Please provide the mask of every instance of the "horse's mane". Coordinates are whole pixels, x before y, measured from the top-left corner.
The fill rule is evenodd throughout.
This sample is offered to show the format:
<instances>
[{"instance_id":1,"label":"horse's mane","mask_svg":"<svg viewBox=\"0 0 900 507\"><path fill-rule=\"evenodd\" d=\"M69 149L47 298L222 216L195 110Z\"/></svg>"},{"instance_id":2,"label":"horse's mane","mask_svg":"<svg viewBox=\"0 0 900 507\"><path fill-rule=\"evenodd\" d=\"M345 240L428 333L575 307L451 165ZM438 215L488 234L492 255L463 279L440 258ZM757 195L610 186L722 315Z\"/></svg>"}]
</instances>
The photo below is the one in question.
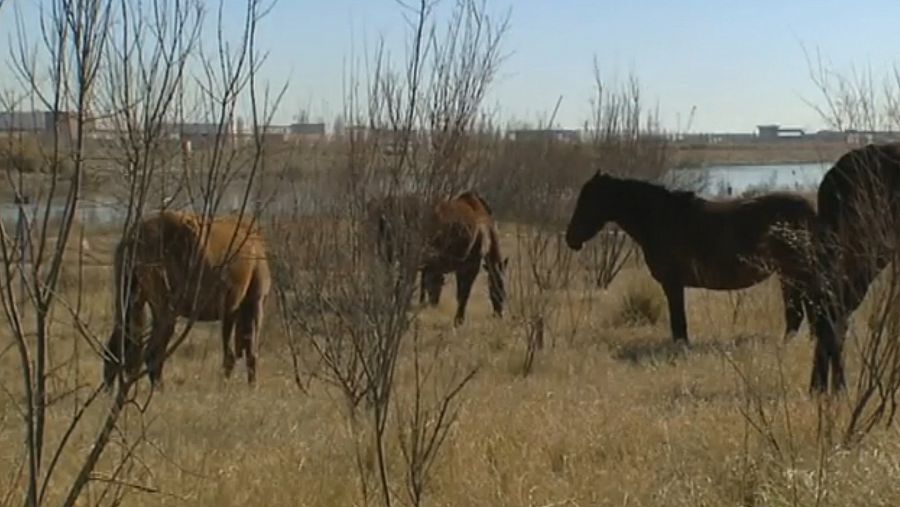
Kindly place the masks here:
<instances>
[{"instance_id":1,"label":"horse's mane","mask_svg":"<svg viewBox=\"0 0 900 507\"><path fill-rule=\"evenodd\" d=\"M675 205L688 206L693 204L698 197L695 192L688 190L679 190L667 188L663 185L638 179L620 177L608 175L604 175L601 177L613 182L618 186L628 191L643 194L647 197L658 200L668 202Z\"/></svg>"}]
</instances>

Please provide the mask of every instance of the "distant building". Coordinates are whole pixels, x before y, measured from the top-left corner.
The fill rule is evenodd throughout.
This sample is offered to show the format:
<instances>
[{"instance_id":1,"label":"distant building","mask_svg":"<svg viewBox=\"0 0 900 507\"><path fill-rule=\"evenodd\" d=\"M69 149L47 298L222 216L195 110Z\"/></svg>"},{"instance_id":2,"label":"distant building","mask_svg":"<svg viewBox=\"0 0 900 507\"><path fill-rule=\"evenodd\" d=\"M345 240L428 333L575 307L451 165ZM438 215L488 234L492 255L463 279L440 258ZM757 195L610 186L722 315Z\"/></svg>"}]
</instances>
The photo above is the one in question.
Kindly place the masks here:
<instances>
[{"instance_id":1,"label":"distant building","mask_svg":"<svg viewBox=\"0 0 900 507\"><path fill-rule=\"evenodd\" d=\"M168 137L184 141L188 141L196 148L210 145L215 142L236 143L240 134L238 123L232 118L223 123L217 122L199 122L171 123L164 126L164 130L168 133Z\"/></svg>"},{"instance_id":2,"label":"distant building","mask_svg":"<svg viewBox=\"0 0 900 507\"><path fill-rule=\"evenodd\" d=\"M325 134L325 123L295 123L290 125L289 129L291 134L295 135L317 137L323 137Z\"/></svg>"},{"instance_id":3,"label":"distant building","mask_svg":"<svg viewBox=\"0 0 900 507\"><path fill-rule=\"evenodd\" d=\"M805 137L805 133L803 129L795 128L783 128L779 125L775 124L771 124L767 125L757 125L758 137L760 141L775 141L785 139L800 139Z\"/></svg>"},{"instance_id":4,"label":"distant building","mask_svg":"<svg viewBox=\"0 0 900 507\"><path fill-rule=\"evenodd\" d=\"M10 135L16 133L28 133L45 137L50 137L55 132L66 138L74 137L78 129L77 113L62 111L55 112L49 111L13 111L11 112L0 112L0 133ZM85 130L91 130L91 121L85 121Z\"/></svg>"}]
</instances>

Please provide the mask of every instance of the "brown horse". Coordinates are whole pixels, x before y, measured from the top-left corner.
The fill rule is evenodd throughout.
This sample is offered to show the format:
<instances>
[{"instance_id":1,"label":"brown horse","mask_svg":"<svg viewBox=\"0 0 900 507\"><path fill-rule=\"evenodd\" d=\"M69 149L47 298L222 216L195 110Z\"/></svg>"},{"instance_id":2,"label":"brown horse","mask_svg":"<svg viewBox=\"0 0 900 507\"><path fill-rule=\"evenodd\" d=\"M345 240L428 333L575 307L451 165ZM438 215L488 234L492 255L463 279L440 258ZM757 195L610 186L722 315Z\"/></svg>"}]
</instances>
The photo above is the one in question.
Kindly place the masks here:
<instances>
[{"instance_id":1,"label":"brown horse","mask_svg":"<svg viewBox=\"0 0 900 507\"><path fill-rule=\"evenodd\" d=\"M842 155L826 173L818 188L818 226L816 235L818 278L821 288L816 295L817 308L822 310L815 315L815 333L817 338L810 384L810 392L825 392L829 381L829 366L832 370L831 391L842 391L845 387L842 355L844 336L850 315L859 307L872 282L894 257L900 232L900 144L870 144L849 151Z\"/></svg>"},{"instance_id":2,"label":"brown horse","mask_svg":"<svg viewBox=\"0 0 900 507\"><path fill-rule=\"evenodd\" d=\"M599 172L583 185L566 233L566 243L575 251L600 231L607 222L613 222L630 235L641 248L651 274L661 285L667 298L672 336L675 341L688 342L684 297L684 287L724 290L743 289L761 282L775 272L779 272L785 309L785 338L795 334L802 322L807 301L805 297L807 266L800 243L789 237L790 231L808 231L816 216L811 204L800 196L776 193L745 199L710 201L686 191L671 191L662 186L638 180L619 178Z\"/></svg>"},{"instance_id":3,"label":"brown horse","mask_svg":"<svg viewBox=\"0 0 900 507\"><path fill-rule=\"evenodd\" d=\"M104 382L109 389L124 363L126 373L134 376L143 352L152 385L161 385L163 365L178 316L208 322L221 321L224 376L230 376L237 358L245 356L249 383L254 384L256 375L256 351L264 304L270 290L271 281L264 240L257 228L252 226L250 217L244 217L239 223L237 217L220 217L204 222L201 216L182 212L162 211L139 222L117 246L114 259L115 311L115 326L108 343L109 354L104 361ZM153 317L151 334L144 352L140 335L144 325L144 305L149 305ZM232 352L230 342L236 326L235 352Z\"/></svg>"},{"instance_id":4,"label":"brown horse","mask_svg":"<svg viewBox=\"0 0 900 507\"><path fill-rule=\"evenodd\" d=\"M504 274L509 259L502 257L498 234L489 205L477 192L470 190L437 204L434 208L427 234L428 241L421 265L422 283L421 302L427 292L430 305L437 305L444 282L445 275L451 272L455 273L457 289L457 310L454 321L455 325L463 324L467 303L475 280L483 264L488 274L489 296L495 316L501 317L503 313L503 305L506 298Z\"/></svg>"},{"instance_id":5,"label":"brown horse","mask_svg":"<svg viewBox=\"0 0 900 507\"><path fill-rule=\"evenodd\" d=\"M427 294L430 305L438 304L446 273L456 274L458 307L454 321L457 326L464 321L467 303L474 282L482 265L488 273L489 294L495 315L502 316L505 297L504 271L509 259L502 259L498 237L490 206L476 191L467 191L447 200L430 202L413 193L369 201L368 218L375 237L379 258L388 262L403 258L404 254L417 254L416 268L421 274L420 303L424 302ZM418 253L405 249L409 240L422 240L424 248ZM416 226L421 228L421 236L403 234Z\"/></svg>"}]
</instances>

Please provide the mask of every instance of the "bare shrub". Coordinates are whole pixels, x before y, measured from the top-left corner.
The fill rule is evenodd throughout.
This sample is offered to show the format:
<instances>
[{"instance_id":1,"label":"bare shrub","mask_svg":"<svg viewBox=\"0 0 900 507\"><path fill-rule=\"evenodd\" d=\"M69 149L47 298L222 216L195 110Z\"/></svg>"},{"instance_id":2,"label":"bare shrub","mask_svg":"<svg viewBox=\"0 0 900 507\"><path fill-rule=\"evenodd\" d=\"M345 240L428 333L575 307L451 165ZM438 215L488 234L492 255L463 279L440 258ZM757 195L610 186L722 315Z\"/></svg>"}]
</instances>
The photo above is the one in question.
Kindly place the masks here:
<instances>
[{"instance_id":1,"label":"bare shrub","mask_svg":"<svg viewBox=\"0 0 900 507\"><path fill-rule=\"evenodd\" d=\"M338 141L343 151L331 176L339 183L328 192L321 181L311 207L272 227L285 239L277 256L278 298L285 323L303 332L290 336L298 385L309 377L337 387L342 396L350 438L354 444L361 502L366 505L379 498L382 505L393 505L400 476L411 504L420 505L425 497L430 473L457 413L462 391L476 372L473 367L445 363L442 343L424 345L416 327L417 309L413 304L423 254L430 232L427 213L410 213L405 204L414 201L422 211L472 184L475 165L471 159L472 133L478 124L480 104L500 62L499 44L507 26L488 17L483 3L462 0L455 3L444 27L434 19L434 4L425 1L403 8L410 24L409 55L402 70L394 67L383 48L376 53L367 88L360 90L355 74L351 76L344 117L351 131ZM392 449L403 454L403 473L390 464ZM400 390L395 378L411 370L412 384ZM390 247L379 256L379 230L389 235ZM374 474L370 474L366 454L372 448ZM397 431L396 447L386 438L392 428ZM333 219L341 225L332 229L326 225ZM311 233L300 222L310 223Z\"/></svg>"},{"instance_id":2,"label":"bare shrub","mask_svg":"<svg viewBox=\"0 0 900 507\"><path fill-rule=\"evenodd\" d=\"M572 253L565 244L562 234L546 228L530 226L516 225L516 253L510 273L512 301L510 306L513 319L520 331L525 347L521 373L527 377L532 371L537 351L543 349L552 329L556 331L561 329L561 320L564 316L559 299L561 291L569 287L572 275L573 257Z\"/></svg>"},{"instance_id":3,"label":"bare shrub","mask_svg":"<svg viewBox=\"0 0 900 507\"><path fill-rule=\"evenodd\" d=\"M628 284L620 298L613 319L613 324L619 326L631 326L654 325L659 322L665 307L665 298L656 284L643 280L632 281Z\"/></svg>"},{"instance_id":4,"label":"bare shrub","mask_svg":"<svg viewBox=\"0 0 900 507\"><path fill-rule=\"evenodd\" d=\"M76 2L46 1L37 27L18 22L14 69L25 89L23 99L5 105L8 110L44 110L49 127L40 140L12 146L7 154L6 176L20 206L20 232L12 234L6 224L0 224L0 251L4 288L1 300L9 332L19 354L16 373L22 377L18 388L1 379L3 389L21 402L25 471L6 499L34 506L48 504L76 505L90 488L92 503L116 505L135 493L159 494L139 456L148 441L145 417L153 395L140 396L135 386L143 372L116 385L111 398L105 401L101 382L84 377L85 361L114 360L101 337L109 329L95 329L87 314L92 278L84 270L89 256L78 219L88 178L111 168L95 164L101 143L118 175L109 180L124 182L128 191L121 232L123 239L148 207L152 184L169 161L160 156L169 133L168 124L189 106L182 94L186 86L186 64L191 57L220 68L222 81L240 83L227 97L215 94L220 88L206 87L206 93L225 110L250 88L259 63L252 49L256 25L261 16L260 2L246 1L246 22L240 44L214 58L195 51L204 11L196 0L160 0L147 3L95 0ZM98 118L110 118L115 127L112 142L102 143L92 137ZM221 149L206 174L221 170L228 155ZM28 41L36 29L43 43L32 47ZM247 66L231 65L236 60L247 61ZM214 214L215 206L202 206Z\"/></svg>"},{"instance_id":5,"label":"bare shrub","mask_svg":"<svg viewBox=\"0 0 900 507\"><path fill-rule=\"evenodd\" d=\"M636 260L639 256L639 247L629 238L627 234L615 227L610 226L608 230L601 231L588 247L585 253L579 256L591 276L591 280L598 288L606 290L621 271L631 260Z\"/></svg>"}]
</instances>

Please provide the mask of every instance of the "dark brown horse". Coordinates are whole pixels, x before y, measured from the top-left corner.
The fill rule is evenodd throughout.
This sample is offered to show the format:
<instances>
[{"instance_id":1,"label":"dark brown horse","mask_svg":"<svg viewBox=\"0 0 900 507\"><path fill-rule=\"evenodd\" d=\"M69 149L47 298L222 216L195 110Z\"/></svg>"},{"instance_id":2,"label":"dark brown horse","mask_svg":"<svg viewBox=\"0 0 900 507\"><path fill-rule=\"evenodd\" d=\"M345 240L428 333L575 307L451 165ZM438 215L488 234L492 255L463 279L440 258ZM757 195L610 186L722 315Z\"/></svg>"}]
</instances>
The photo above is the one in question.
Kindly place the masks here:
<instances>
[{"instance_id":1,"label":"dark brown horse","mask_svg":"<svg viewBox=\"0 0 900 507\"><path fill-rule=\"evenodd\" d=\"M872 282L896 254L900 230L900 144L871 144L850 151L841 156L826 173L818 189L818 228L815 236L818 256L819 280L822 285L816 299L821 312L816 313L814 326L817 339L810 384L810 392L825 392L829 382L829 366L832 370L831 385L832 392L845 389L845 382L842 356L844 337L849 317L860 305Z\"/></svg>"},{"instance_id":2,"label":"dark brown horse","mask_svg":"<svg viewBox=\"0 0 900 507\"><path fill-rule=\"evenodd\" d=\"M457 289L457 311L454 321L457 326L464 321L467 303L475 280L483 264L488 276L489 296L495 316L502 316L506 297L504 273L509 260L501 255L499 237L490 207L480 195L470 189L448 200L440 202L435 206L427 231L427 244L421 265L422 279L421 301L427 292L430 305L437 305L444 282L445 275L451 272L455 273Z\"/></svg>"},{"instance_id":3,"label":"dark brown horse","mask_svg":"<svg viewBox=\"0 0 900 507\"><path fill-rule=\"evenodd\" d=\"M246 217L239 223L236 217L219 217L204 223L201 216L183 212L163 211L140 221L128 236L117 244L114 258L115 324L107 346L109 352L104 361L104 381L109 388L124 364L127 375L134 376L143 354L151 382L155 386L162 382L162 369L177 317L193 318L197 321L222 321L223 367L226 377L231 375L237 357L245 357L249 383L255 383L256 367L256 348L265 303L271 283L264 241L258 229L251 227L251 217ZM145 321L144 306L149 306L152 314L152 330L145 351L141 337ZM235 353L231 350L230 340L235 335Z\"/></svg>"},{"instance_id":4,"label":"dark brown horse","mask_svg":"<svg viewBox=\"0 0 900 507\"><path fill-rule=\"evenodd\" d=\"M566 241L570 248L577 250L611 221L630 235L641 248L651 274L661 284L667 299L673 340L688 342L684 297L685 287L725 290L743 289L761 282L775 272L780 275L785 311L785 338L795 334L802 322L807 301L805 297L806 261L800 249L802 244L792 238L792 232L808 231L815 217L815 211L811 204L800 196L776 193L745 199L710 201L686 191L673 191L652 183L615 177L599 172L583 185L566 233Z\"/></svg>"}]
</instances>

